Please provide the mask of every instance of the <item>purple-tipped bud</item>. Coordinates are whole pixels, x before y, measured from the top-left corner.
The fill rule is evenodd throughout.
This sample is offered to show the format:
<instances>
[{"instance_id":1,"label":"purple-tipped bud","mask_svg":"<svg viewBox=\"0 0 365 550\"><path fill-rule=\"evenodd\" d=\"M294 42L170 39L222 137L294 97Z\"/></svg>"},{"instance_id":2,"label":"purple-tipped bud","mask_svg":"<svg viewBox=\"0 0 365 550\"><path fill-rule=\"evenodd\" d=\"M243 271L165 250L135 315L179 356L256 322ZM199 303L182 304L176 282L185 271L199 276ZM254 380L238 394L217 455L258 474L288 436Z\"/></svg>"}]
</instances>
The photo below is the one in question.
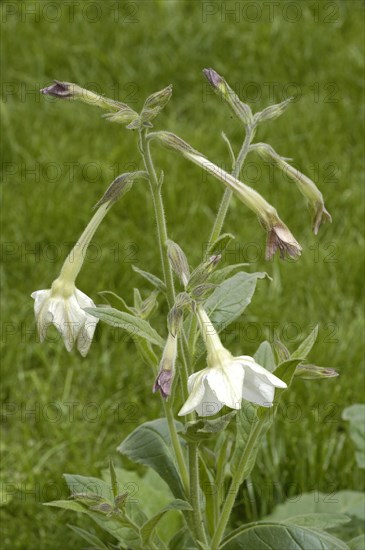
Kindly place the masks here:
<instances>
[{"instance_id":1,"label":"purple-tipped bud","mask_svg":"<svg viewBox=\"0 0 365 550\"><path fill-rule=\"evenodd\" d=\"M41 90L41 94L48 95L62 99L67 98L80 100L88 104L97 106L112 111L124 111L128 108L135 116L139 116L131 110L127 105L103 96L101 96L89 90L83 88L73 83L58 81L56 79L52 85Z\"/></svg>"},{"instance_id":2,"label":"purple-tipped bud","mask_svg":"<svg viewBox=\"0 0 365 550\"><path fill-rule=\"evenodd\" d=\"M310 364L304 365L298 365L295 372L295 376L304 379L317 379L330 378L339 376L339 373L335 369L331 368L325 368Z\"/></svg>"},{"instance_id":3,"label":"purple-tipped bud","mask_svg":"<svg viewBox=\"0 0 365 550\"><path fill-rule=\"evenodd\" d=\"M160 370L160 371L154 383L153 388L153 393L160 391L163 398L165 399L170 396L174 373L170 370Z\"/></svg>"},{"instance_id":4,"label":"purple-tipped bud","mask_svg":"<svg viewBox=\"0 0 365 550\"><path fill-rule=\"evenodd\" d=\"M163 398L165 399L171 395L171 390L175 372L175 365L177 354L177 337L174 336L169 332L163 353L158 374L153 386L153 393L160 391Z\"/></svg>"},{"instance_id":5,"label":"purple-tipped bud","mask_svg":"<svg viewBox=\"0 0 365 550\"><path fill-rule=\"evenodd\" d=\"M45 95L50 95L59 98L64 98L73 97L73 94L70 85L70 83L64 82L62 82L55 80L53 84L51 86L41 89L40 92Z\"/></svg>"},{"instance_id":6,"label":"purple-tipped bud","mask_svg":"<svg viewBox=\"0 0 365 550\"><path fill-rule=\"evenodd\" d=\"M253 120L251 108L240 100L238 96L230 87L224 78L217 73L214 69L208 68L210 69L203 69L203 73L214 90L230 107L237 117L246 125L251 124Z\"/></svg>"},{"instance_id":7,"label":"purple-tipped bud","mask_svg":"<svg viewBox=\"0 0 365 550\"><path fill-rule=\"evenodd\" d=\"M207 69L203 69L203 73L206 78L213 88L217 88L225 82L223 78L214 70L214 69L211 68Z\"/></svg>"}]
</instances>

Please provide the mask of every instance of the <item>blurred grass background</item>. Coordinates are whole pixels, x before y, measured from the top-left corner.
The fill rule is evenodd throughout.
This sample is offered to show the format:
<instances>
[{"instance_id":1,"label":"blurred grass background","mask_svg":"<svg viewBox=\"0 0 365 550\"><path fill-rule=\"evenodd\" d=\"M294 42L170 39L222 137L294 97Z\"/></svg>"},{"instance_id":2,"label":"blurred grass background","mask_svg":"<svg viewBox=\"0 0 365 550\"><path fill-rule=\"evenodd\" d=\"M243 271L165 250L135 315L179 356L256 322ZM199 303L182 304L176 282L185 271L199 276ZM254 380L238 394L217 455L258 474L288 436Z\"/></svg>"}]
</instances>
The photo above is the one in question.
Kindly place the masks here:
<instances>
[{"instance_id":1,"label":"blurred grass background","mask_svg":"<svg viewBox=\"0 0 365 550\"><path fill-rule=\"evenodd\" d=\"M269 142L280 154L294 158L296 165L319 183L334 223L322 226L316 239L311 232L308 212L294 184L250 157L243 178L274 204L303 247L303 256L298 262L263 261L264 235L251 212L234 200L224 228L237 236L228 261L251 261L250 270L267 270L274 282L261 281L245 316L224 335L232 350L252 354L263 339L272 339L272 328L291 350L319 322L320 336L310 358L314 363L339 369L341 376L327 381L297 382L286 400L251 480L254 488L243 492L234 517L240 522L260 517L288 496L314 490L362 489L363 479L355 464L353 448L340 416L344 407L363 400L362 352L363 214L363 3L358 1L328 2L192 2L182 0L137 2L2 2L2 146L3 217L2 320L2 483L3 549L64 548L83 548L83 542L66 527L67 522L86 526L85 519L43 508L41 503L68 495L61 476L63 472L98 475L110 456L119 464L115 446L139 424L162 414L159 398L151 394L152 376L144 367L127 337L100 323L88 358L67 352L59 339L47 345L38 345L34 327L32 291L48 287L57 275L67 252L90 218L91 208L115 175L140 165L135 134L101 119L101 112L85 105L42 98L37 91L56 78L96 90L140 109L146 96L172 83L174 96L155 126L178 134L217 163L225 166L230 161L220 131L225 130L237 152L243 138L241 127L205 84L200 70L211 66L221 73L255 111L293 95L297 98L280 120L264 125L259 131L256 140ZM131 269L132 265L160 274L152 206L147 187L141 182L112 210L98 231L88 260L78 279L78 287L100 304L99 290L114 290L131 303L133 287L151 290ZM165 171L164 195L170 234L186 251L193 266L199 261L223 191L219 183L176 155L155 150L156 165Z\"/></svg>"}]
</instances>

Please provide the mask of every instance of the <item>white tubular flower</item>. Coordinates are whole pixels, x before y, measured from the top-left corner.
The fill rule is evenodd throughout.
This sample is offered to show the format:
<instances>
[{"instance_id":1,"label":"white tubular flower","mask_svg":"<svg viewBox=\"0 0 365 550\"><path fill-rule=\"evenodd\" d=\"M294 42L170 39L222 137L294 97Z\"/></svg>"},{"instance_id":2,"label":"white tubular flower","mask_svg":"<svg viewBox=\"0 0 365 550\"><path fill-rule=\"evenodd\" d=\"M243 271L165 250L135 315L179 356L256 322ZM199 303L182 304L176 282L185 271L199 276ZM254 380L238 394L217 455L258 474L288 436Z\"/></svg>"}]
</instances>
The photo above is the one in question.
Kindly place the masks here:
<instances>
[{"instance_id":1,"label":"white tubular flower","mask_svg":"<svg viewBox=\"0 0 365 550\"><path fill-rule=\"evenodd\" d=\"M53 283L50 289L36 291L31 294L35 301L34 308L37 326L41 342L45 341L48 325L54 324L64 341L66 349L70 352L76 342L81 356L86 356L89 350L98 319L85 312L84 308L96 306L91 298L76 288L75 281L84 261L84 254L97 228L111 205L110 200L100 206L65 261L59 276Z\"/></svg>"},{"instance_id":2,"label":"white tubular flower","mask_svg":"<svg viewBox=\"0 0 365 550\"><path fill-rule=\"evenodd\" d=\"M89 350L97 323L98 319L85 312L82 308L91 307L95 307L94 301L81 291L76 288L74 284L65 282L61 279L56 279L52 285L51 289L35 291L31 295L35 300L34 307L38 330L41 342L45 341L47 330L49 325L53 324L57 329L64 341L66 349L70 352L76 342L77 348L82 356L85 357Z\"/></svg>"},{"instance_id":3,"label":"white tubular flower","mask_svg":"<svg viewBox=\"0 0 365 550\"><path fill-rule=\"evenodd\" d=\"M251 210L255 213L262 224L265 228L268 234L266 249L266 259L270 260L277 250L279 251L281 258L285 258L285 254L294 258L301 255L302 248L288 228L280 218L275 208L269 203L255 190L214 164L179 137L169 132L156 132L149 135L150 139L156 139L161 143L179 152L185 157L221 181L228 188Z\"/></svg>"},{"instance_id":4,"label":"white tubular flower","mask_svg":"<svg viewBox=\"0 0 365 550\"><path fill-rule=\"evenodd\" d=\"M242 399L267 407L272 407L274 398L275 388L287 388L287 384L255 362L254 358L247 356L235 357L222 345L221 341L204 309L200 305L197 310L202 332L207 348L207 367L189 377L188 384L189 396L179 413L180 416L188 414L195 410L199 416L211 416L217 414L225 405L233 409L240 409Z\"/></svg>"}]
</instances>

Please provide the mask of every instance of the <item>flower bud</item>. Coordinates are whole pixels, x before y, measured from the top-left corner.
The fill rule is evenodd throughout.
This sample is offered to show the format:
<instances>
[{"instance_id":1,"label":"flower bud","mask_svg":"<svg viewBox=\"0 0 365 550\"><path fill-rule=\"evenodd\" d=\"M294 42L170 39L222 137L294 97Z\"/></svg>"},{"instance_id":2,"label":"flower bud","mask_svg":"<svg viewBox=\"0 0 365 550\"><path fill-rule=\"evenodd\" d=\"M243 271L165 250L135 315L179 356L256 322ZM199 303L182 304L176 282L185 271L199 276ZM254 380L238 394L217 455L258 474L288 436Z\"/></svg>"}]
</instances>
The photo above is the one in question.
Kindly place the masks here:
<instances>
[{"instance_id":1,"label":"flower bud","mask_svg":"<svg viewBox=\"0 0 365 550\"><path fill-rule=\"evenodd\" d=\"M142 171L138 171L134 172L129 172L118 176L109 186L97 204L96 202L95 209L105 203L110 203L110 205L114 204L117 200L126 194L132 187L135 179L140 178L138 177L148 178L147 172Z\"/></svg>"},{"instance_id":2,"label":"flower bud","mask_svg":"<svg viewBox=\"0 0 365 550\"><path fill-rule=\"evenodd\" d=\"M262 111L255 114L253 118L255 125L265 121L273 120L277 118L283 114L289 105L293 98L289 98L278 104L270 106L266 108Z\"/></svg>"},{"instance_id":3,"label":"flower bud","mask_svg":"<svg viewBox=\"0 0 365 550\"><path fill-rule=\"evenodd\" d=\"M230 87L223 77L220 76L217 72L210 68L211 69L204 69L203 73L214 90L223 100L227 102L231 109L240 120L246 125L251 124L253 120L253 117L251 109L248 105L242 102L234 91Z\"/></svg>"},{"instance_id":4,"label":"flower bud","mask_svg":"<svg viewBox=\"0 0 365 550\"><path fill-rule=\"evenodd\" d=\"M145 125L155 118L163 109L166 105L170 99L172 94L172 84L162 90L153 94L147 98L145 102L141 113L140 118L142 125Z\"/></svg>"},{"instance_id":5,"label":"flower bud","mask_svg":"<svg viewBox=\"0 0 365 550\"><path fill-rule=\"evenodd\" d=\"M339 373L335 369L331 368L325 368L310 364L306 364L304 365L298 365L295 371L295 377L306 379L315 379L330 378L339 376Z\"/></svg>"},{"instance_id":6,"label":"flower bud","mask_svg":"<svg viewBox=\"0 0 365 550\"><path fill-rule=\"evenodd\" d=\"M166 242L169 260L172 268L181 281L185 288L186 288L190 276L190 272L187 259L184 252L178 244L170 240Z\"/></svg>"},{"instance_id":7,"label":"flower bud","mask_svg":"<svg viewBox=\"0 0 365 550\"><path fill-rule=\"evenodd\" d=\"M221 259L221 255L220 254L214 255L210 257L207 261L199 265L192 273L189 279L187 288L191 290L202 285L208 278L218 264Z\"/></svg>"},{"instance_id":8,"label":"flower bud","mask_svg":"<svg viewBox=\"0 0 365 550\"><path fill-rule=\"evenodd\" d=\"M83 88L73 83L56 81L50 86L40 90L43 95L50 95L61 99L66 98L80 100L88 104L95 105L102 108L110 110L117 111L130 108L127 105L111 99L99 95L89 90Z\"/></svg>"},{"instance_id":9,"label":"flower bud","mask_svg":"<svg viewBox=\"0 0 365 550\"><path fill-rule=\"evenodd\" d=\"M324 221L332 222L332 218L330 214L326 209L324 203L323 195L312 180L303 174L288 163L285 158L278 155L272 147L264 143L259 143L254 145L252 149L257 151L260 156L264 159L276 163L278 167L292 179L294 180L302 194L307 200L309 210L310 210L312 218L312 225L314 234L317 235L320 226Z\"/></svg>"},{"instance_id":10,"label":"flower bud","mask_svg":"<svg viewBox=\"0 0 365 550\"><path fill-rule=\"evenodd\" d=\"M160 391L163 398L167 398L171 395L171 391L175 370L175 365L177 354L177 336L173 336L169 331L169 333L165 346L159 368L159 371L153 386L153 393Z\"/></svg>"}]
</instances>

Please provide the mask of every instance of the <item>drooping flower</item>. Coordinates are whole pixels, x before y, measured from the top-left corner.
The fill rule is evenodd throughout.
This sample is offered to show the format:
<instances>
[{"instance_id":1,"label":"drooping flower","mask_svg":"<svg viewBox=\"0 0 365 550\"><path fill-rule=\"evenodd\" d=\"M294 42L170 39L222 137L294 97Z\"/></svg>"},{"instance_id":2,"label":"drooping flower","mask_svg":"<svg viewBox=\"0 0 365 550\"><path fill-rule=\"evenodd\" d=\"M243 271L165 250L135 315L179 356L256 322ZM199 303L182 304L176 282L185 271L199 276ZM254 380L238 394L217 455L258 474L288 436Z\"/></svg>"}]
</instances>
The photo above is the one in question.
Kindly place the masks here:
<instances>
[{"instance_id":1,"label":"drooping flower","mask_svg":"<svg viewBox=\"0 0 365 550\"><path fill-rule=\"evenodd\" d=\"M84 308L96 306L91 298L76 288L75 281L83 263L86 250L97 228L108 211L112 201L108 201L101 204L89 223L78 241L66 259L64 263L59 276L53 283L50 289L41 290L33 292L31 296L35 299L34 309L38 330L41 342L45 340L48 327L53 323L63 339L67 350L71 351L75 343L81 355L86 356L90 346L98 319L85 312Z\"/></svg>"},{"instance_id":2,"label":"drooping flower","mask_svg":"<svg viewBox=\"0 0 365 550\"><path fill-rule=\"evenodd\" d=\"M200 153L196 151L180 138L169 132L156 132L150 135L152 139L156 139L161 143L179 152L185 157L202 168L207 172L219 179L227 187L252 211L256 214L259 220L266 230L268 234L266 250L266 259L270 259L278 248L282 258L286 253L291 257L296 257L301 255L302 248L283 221L280 218L275 208L269 203L255 190L210 161Z\"/></svg>"},{"instance_id":3,"label":"drooping flower","mask_svg":"<svg viewBox=\"0 0 365 550\"><path fill-rule=\"evenodd\" d=\"M47 329L52 324L56 327L63 339L67 350L71 351L76 342L79 353L85 358L89 350L97 323L98 319L85 312L84 308L91 307L95 307L94 301L81 291L73 284L60 278L55 280L50 289L36 291L31 294L35 301L34 307L40 341L42 342L46 339Z\"/></svg>"},{"instance_id":4,"label":"drooping flower","mask_svg":"<svg viewBox=\"0 0 365 550\"><path fill-rule=\"evenodd\" d=\"M287 388L286 383L262 367L251 356L243 356L235 357L222 345L221 341L204 309L199 305L197 311L203 336L207 349L207 367L189 377L188 384L189 396L179 413L180 416L188 414L195 410L199 416L212 416L219 412L224 405L234 409L241 409L242 399L267 407L272 407L274 398L275 388Z\"/></svg>"}]
</instances>

